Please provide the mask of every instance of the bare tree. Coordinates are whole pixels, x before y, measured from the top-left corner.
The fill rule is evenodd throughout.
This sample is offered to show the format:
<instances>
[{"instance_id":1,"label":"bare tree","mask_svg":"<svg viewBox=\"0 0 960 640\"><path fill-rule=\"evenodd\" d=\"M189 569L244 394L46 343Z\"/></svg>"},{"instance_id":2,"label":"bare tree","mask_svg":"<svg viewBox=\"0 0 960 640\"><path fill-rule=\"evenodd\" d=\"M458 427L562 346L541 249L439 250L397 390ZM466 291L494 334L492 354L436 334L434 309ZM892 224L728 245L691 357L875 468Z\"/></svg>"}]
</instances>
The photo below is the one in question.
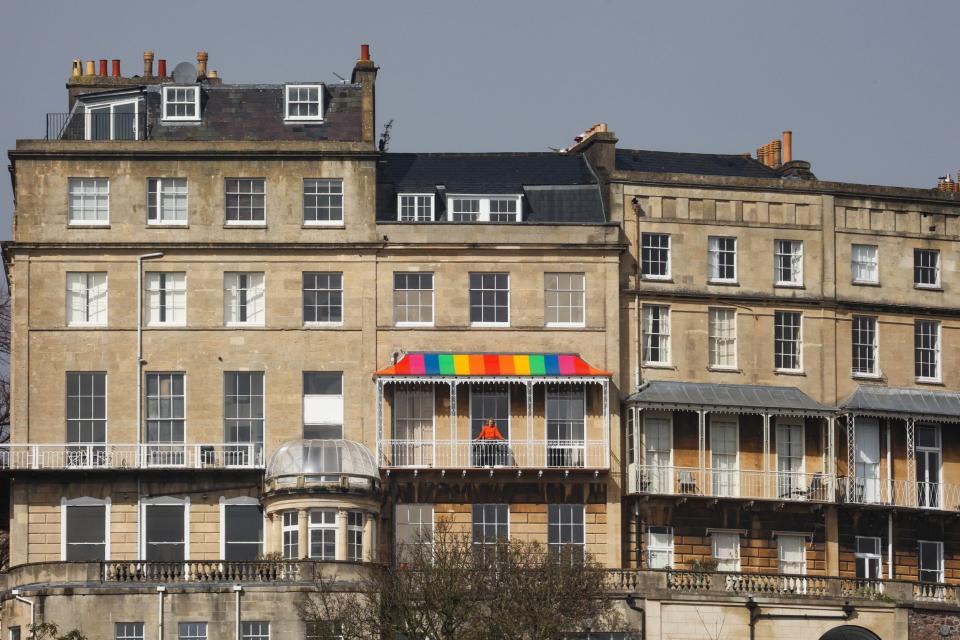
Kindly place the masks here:
<instances>
[{"instance_id":1,"label":"bare tree","mask_svg":"<svg viewBox=\"0 0 960 640\"><path fill-rule=\"evenodd\" d=\"M606 588L606 571L582 553L549 553L538 543L507 541L477 550L467 536L452 533L446 523L438 522L434 537L399 547L393 564L371 566L369 575L355 591L349 593L327 578L318 579L316 592L303 598L298 612L319 640L363 640L409 638L429 640L553 640L590 629L618 630L624 628Z\"/></svg>"}]
</instances>

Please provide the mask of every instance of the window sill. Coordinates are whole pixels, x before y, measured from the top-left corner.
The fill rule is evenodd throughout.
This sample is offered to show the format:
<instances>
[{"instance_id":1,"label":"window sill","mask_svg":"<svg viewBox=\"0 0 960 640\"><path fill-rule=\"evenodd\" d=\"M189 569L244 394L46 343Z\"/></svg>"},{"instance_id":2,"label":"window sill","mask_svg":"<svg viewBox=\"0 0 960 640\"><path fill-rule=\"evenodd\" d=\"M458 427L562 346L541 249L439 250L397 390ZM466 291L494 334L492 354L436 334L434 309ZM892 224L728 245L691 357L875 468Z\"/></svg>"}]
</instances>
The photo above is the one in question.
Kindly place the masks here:
<instances>
[{"instance_id":1,"label":"window sill","mask_svg":"<svg viewBox=\"0 0 960 640\"><path fill-rule=\"evenodd\" d=\"M94 222L90 223L78 222L68 222L68 228L75 228L90 229L88 228L101 229L110 228L110 222Z\"/></svg>"},{"instance_id":2,"label":"window sill","mask_svg":"<svg viewBox=\"0 0 960 640\"><path fill-rule=\"evenodd\" d=\"M735 373L740 374L744 372L736 366L732 367L712 366L708 366L707 370L712 372L727 373Z\"/></svg>"},{"instance_id":3,"label":"window sill","mask_svg":"<svg viewBox=\"0 0 960 640\"><path fill-rule=\"evenodd\" d=\"M774 372L775 375L796 376L805 377L806 375L805 370L793 370L779 369L775 369Z\"/></svg>"},{"instance_id":4,"label":"window sill","mask_svg":"<svg viewBox=\"0 0 960 640\"><path fill-rule=\"evenodd\" d=\"M321 117L285 117L283 121L285 125L312 124L325 124L325 119Z\"/></svg>"},{"instance_id":5,"label":"window sill","mask_svg":"<svg viewBox=\"0 0 960 640\"><path fill-rule=\"evenodd\" d=\"M168 124L193 123L197 123L201 122L201 118L197 116L198 117L161 117L161 123Z\"/></svg>"},{"instance_id":6,"label":"window sill","mask_svg":"<svg viewBox=\"0 0 960 640\"><path fill-rule=\"evenodd\" d=\"M430 328L436 325L432 322L396 322L393 327L400 328Z\"/></svg>"},{"instance_id":7,"label":"window sill","mask_svg":"<svg viewBox=\"0 0 960 640\"><path fill-rule=\"evenodd\" d=\"M850 284L854 286L875 287L879 287L881 286L878 281L874 282L868 281L859 281L853 280Z\"/></svg>"},{"instance_id":8,"label":"window sill","mask_svg":"<svg viewBox=\"0 0 960 640\"><path fill-rule=\"evenodd\" d=\"M707 284L711 286L721 286L740 287L739 282L736 280L708 280Z\"/></svg>"},{"instance_id":9,"label":"window sill","mask_svg":"<svg viewBox=\"0 0 960 640\"><path fill-rule=\"evenodd\" d=\"M172 329L183 328L187 326L186 323L155 323L151 324L145 324L143 328L156 329Z\"/></svg>"},{"instance_id":10,"label":"window sill","mask_svg":"<svg viewBox=\"0 0 960 640\"><path fill-rule=\"evenodd\" d=\"M68 323L67 326L68 329L85 329L100 328L104 328L108 326L106 323Z\"/></svg>"},{"instance_id":11,"label":"window sill","mask_svg":"<svg viewBox=\"0 0 960 640\"><path fill-rule=\"evenodd\" d=\"M878 381L882 381L884 378L882 373L874 374L867 373L863 373L851 372L851 378L855 380Z\"/></svg>"},{"instance_id":12,"label":"window sill","mask_svg":"<svg viewBox=\"0 0 960 640\"><path fill-rule=\"evenodd\" d=\"M343 328L343 322L306 322L303 326L304 328L309 330L314 329L323 330L321 329L326 329Z\"/></svg>"},{"instance_id":13,"label":"window sill","mask_svg":"<svg viewBox=\"0 0 960 640\"><path fill-rule=\"evenodd\" d=\"M651 282L674 283L672 276L664 277L649 276L643 275L640 281Z\"/></svg>"},{"instance_id":14,"label":"window sill","mask_svg":"<svg viewBox=\"0 0 960 640\"><path fill-rule=\"evenodd\" d=\"M267 228L266 222L225 222L223 226L225 228Z\"/></svg>"},{"instance_id":15,"label":"window sill","mask_svg":"<svg viewBox=\"0 0 960 640\"><path fill-rule=\"evenodd\" d=\"M804 285L801 283L786 283L778 282L774 284L774 288L793 289L805 289Z\"/></svg>"},{"instance_id":16,"label":"window sill","mask_svg":"<svg viewBox=\"0 0 960 640\"><path fill-rule=\"evenodd\" d=\"M941 285L930 285L916 284L915 282L914 287L915 290L936 291L943 292L944 290Z\"/></svg>"},{"instance_id":17,"label":"window sill","mask_svg":"<svg viewBox=\"0 0 960 640\"><path fill-rule=\"evenodd\" d=\"M249 328L256 329L265 327L265 323L256 323L258 324L239 322L227 322L224 327L231 328Z\"/></svg>"},{"instance_id":18,"label":"window sill","mask_svg":"<svg viewBox=\"0 0 960 640\"><path fill-rule=\"evenodd\" d=\"M558 329L585 328L585 323L546 323L545 328Z\"/></svg>"},{"instance_id":19,"label":"window sill","mask_svg":"<svg viewBox=\"0 0 960 640\"><path fill-rule=\"evenodd\" d=\"M511 323L496 323L480 322L475 323L470 323L470 328L509 328Z\"/></svg>"},{"instance_id":20,"label":"window sill","mask_svg":"<svg viewBox=\"0 0 960 640\"><path fill-rule=\"evenodd\" d=\"M323 222L303 222L301 227L305 229L315 229L319 228L332 229L345 229L345 224L341 221L327 223Z\"/></svg>"},{"instance_id":21,"label":"window sill","mask_svg":"<svg viewBox=\"0 0 960 640\"><path fill-rule=\"evenodd\" d=\"M189 223L185 222L148 222L146 226L148 228L177 228L181 229L185 228L189 228Z\"/></svg>"},{"instance_id":22,"label":"window sill","mask_svg":"<svg viewBox=\"0 0 960 640\"><path fill-rule=\"evenodd\" d=\"M931 386L945 386L942 380L936 379L932 379L916 378L915 380L916 384L919 384Z\"/></svg>"},{"instance_id":23,"label":"window sill","mask_svg":"<svg viewBox=\"0 0 960 640\"><path fill-rule=\"evenodd\" d=\"M676 370L675 366L669 363L648 362L644 362L642 365L643 368L651 369L670 370Z\"/></svg>"}]
</instances>

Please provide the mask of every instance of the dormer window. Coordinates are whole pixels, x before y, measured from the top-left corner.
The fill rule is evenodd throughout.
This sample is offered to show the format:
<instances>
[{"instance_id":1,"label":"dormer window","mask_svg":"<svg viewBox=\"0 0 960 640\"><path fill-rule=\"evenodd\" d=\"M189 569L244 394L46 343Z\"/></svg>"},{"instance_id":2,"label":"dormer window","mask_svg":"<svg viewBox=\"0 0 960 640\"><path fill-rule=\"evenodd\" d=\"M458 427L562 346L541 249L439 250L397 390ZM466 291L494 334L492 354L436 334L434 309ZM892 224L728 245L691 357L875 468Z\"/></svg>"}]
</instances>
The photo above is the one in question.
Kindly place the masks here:
<instances>
[{"instance_id":1,"label":"dormer window","mask_svg":"<svg viewBox=\"0 0 960 640\"><path fill-rule=\"evenodd\" d=\"M402 222L429 222L434 220L433 209L434 196L429 194L400 194L398 197L399 202L398 213L398 220Z\"/></svg>"},{"instance_id":2,"label":"dormer window","mask_svg":"<svg viewBox=\"0 0 960 640\"><path fill-rule=\"evenodd\" d=\"M200 119L200 86L171 85L163 87L163 103L162 108L163 120L170 121L196 121Z\"/></svg>"},{"instance_id":3,"label":"dormer window","mask_svg":"<svg viewBox=\"0 0 960 640\"><path fill-rule=\"evenodd\" d=\"M447 202L447 216L449 221L458 222L520 222L521 204L521 195L478 196L458 195L450 195Z\"/></svg>"},{"instance_id":4,"label":"dormer window","mask_svg":"<svg viewBox=\"0 0 960 640\"><path fill-rule=\"evenodd\" d=\"M85 140L138 140L140 132L140 122L139 103L136 99L115 102L85 104L84 122L85 126Z\"/></svg>"},{"instance_id":5,"label":"dormer window","mask_svg":"<svg viewBox=\"0 0 960 640\"><path fill-rule=\"evenodd\" d=\"M312 85L287 85L285 89L285 119L300 121L319 121L323 119L322 99L323 95L323 85L319 84Z\"/></svg>"}]
</instances>

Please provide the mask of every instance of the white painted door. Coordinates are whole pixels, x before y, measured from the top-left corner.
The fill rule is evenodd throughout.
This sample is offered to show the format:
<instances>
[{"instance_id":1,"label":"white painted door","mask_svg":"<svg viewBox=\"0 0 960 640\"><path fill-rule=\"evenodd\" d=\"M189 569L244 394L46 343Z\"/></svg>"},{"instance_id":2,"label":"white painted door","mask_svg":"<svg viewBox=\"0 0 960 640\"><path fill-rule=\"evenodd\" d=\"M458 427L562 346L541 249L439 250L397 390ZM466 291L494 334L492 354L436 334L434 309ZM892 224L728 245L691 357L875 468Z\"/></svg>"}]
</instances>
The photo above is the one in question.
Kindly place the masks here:
<instances>
[{"instance_id":1,"label":"white painted door","mask_svg":"<svg viewBox=\"0 0 960 640\"><path fill-rule=\"evenodd\" d=\"M654 493L667 493L672 491L672 423L669 416L647 415L644 418L644 462L646 473L647 490Z\"/></svg>"},{"instance_id":2,"label":"white painted door","mask_svg":"<svg viewBox=\"0 0 960 640\"><path fill-rule=\"evenodd\" d=\"M738 496L738 424L736 418L711 416L710 427L711 465L713 495L722 496Z\"/></svg>"},{"instance_id":3,"label":"white painted door","mask_svg":"<svg viewBox=\"0 0 960 640\"><path fill-rule=\"evenodd\" d=\"M804 456L804 432L803 425L799 420L789 419L777 419L776 428L777 472L777 497L784 498L795 498L804 494L803 460Z\"/></svg>"},{"instance_id":4,"label":"white painted door","mask_svg":"<svg viewBox=\"0 0 960 640\"><path fill-rule=\"evenodd\" d=\"M881 502L880 460L880 432L877 418L857 418L855 425L855 459L856 485L863 495L857 496L862 502L873 503Z\"/></svg>"}]
</instances>

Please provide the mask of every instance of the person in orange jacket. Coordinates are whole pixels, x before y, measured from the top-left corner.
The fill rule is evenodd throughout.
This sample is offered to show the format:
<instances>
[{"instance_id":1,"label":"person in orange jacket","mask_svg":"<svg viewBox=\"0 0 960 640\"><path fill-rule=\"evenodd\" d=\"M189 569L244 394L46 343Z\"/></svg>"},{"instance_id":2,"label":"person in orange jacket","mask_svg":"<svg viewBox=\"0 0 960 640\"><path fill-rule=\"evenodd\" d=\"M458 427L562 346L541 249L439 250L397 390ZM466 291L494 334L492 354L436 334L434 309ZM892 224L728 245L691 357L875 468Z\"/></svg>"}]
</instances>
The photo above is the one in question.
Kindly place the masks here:
<instances>
[{"instance_id":1,"label":"person in orange jacket","mask_svg":"<svg viewBox=\"0 0 960 640\"><path fill-rule=\"evenodd\" d=\"M479 466L497 466L506 464L507 451L504 437L498 428L493 418L488 418L482 427L480 432L475 439L474 454L474 463Z\"/></svg>"}]
</instances>

